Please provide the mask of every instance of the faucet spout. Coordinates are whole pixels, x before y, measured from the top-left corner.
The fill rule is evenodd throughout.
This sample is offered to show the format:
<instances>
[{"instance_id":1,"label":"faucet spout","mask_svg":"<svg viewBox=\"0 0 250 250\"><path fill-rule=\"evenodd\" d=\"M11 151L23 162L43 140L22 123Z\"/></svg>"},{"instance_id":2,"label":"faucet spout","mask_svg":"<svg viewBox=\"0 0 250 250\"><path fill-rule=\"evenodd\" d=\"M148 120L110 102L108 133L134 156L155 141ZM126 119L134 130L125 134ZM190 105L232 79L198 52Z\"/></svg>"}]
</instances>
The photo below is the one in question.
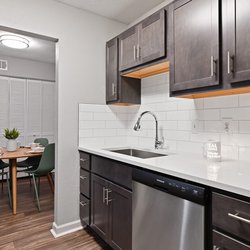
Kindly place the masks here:
<instances>
[{"instance_id":1,"label":"faucet spout","mask_svg":"<svg viewBox=\"0 0 250 250\"><path fill-rule=\"evenodd\" d=\"M163 141L159 141L158 134L158 121L156 116L153 112L149 111L145 111L141 113L135 125L134 124L134 129L135 131L139 131L140 129L140 123L142 116L146 115L144 114L149 114L153 116L155 120L156 129L155 140L155 149L157 149L161 146L163 145Z\"/></svg>"}]
</instances>

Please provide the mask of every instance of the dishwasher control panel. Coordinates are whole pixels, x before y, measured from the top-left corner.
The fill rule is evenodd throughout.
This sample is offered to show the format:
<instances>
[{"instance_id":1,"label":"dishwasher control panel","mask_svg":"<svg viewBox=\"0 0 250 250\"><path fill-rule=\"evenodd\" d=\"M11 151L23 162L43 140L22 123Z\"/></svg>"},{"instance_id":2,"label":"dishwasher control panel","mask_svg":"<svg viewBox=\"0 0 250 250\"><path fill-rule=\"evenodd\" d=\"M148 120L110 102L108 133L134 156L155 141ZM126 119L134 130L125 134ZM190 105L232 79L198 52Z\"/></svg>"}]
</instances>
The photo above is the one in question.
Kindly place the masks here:
<instances>
[{"instance_id":1,"label":"dishwasher control panel","mask_svg":"<svg viewBox=\"0 0 250 250\"><path fill-rule=\"evenodd\" d=\"M205 188L200 186L189 183L184 180L182 181L171 177L167 177L163 175L153 172L147 170L139 169L133 169L133 180L138 181L146 185L157 188L158 189L173 195L178 196L185 199L193 201L200 204L204 204L205 200Z\"/></svg>"}]
</instances>

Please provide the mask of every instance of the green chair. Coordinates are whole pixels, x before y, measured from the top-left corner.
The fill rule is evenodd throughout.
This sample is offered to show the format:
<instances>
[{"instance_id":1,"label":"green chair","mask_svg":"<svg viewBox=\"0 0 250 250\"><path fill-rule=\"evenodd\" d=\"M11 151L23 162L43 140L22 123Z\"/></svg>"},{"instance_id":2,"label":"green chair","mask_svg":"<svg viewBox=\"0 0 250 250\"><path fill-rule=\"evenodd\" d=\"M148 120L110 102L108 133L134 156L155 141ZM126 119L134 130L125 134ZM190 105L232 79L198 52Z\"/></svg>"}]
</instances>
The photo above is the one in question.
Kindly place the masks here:
<instances>
[{"instance_id":1,"label":"green chair","mask_svg":"<svg viewBox=\"0 0 250 250\"><path fill-rule=\"evenodd\" d=\"M39 164L40 158L42 157L30 157L32 158L27 158L26 160L18 162L17 165L18 168L26 168L26 169L30 167L30 166L35 167L33 166L38 166ZM48 145L49 143L48 139L46 138L36 138L34 141L34 143L39 143L40 145L44 147ZM18 170L18 172L23 172L23 170Z\"/></svg>"},{"instance_id":2,"label":"green chair","mask_svg":"<svg viewBox=\"0 0 250 250\"><path fill-rule=\"evenodd\" d=\"M38 143L42 146L44 147L48 145L49 143L48 139L46 138L36 138L34 141L34 143Z\"/></svg>"},{"instance_id":3,"label":"green chair","mask_svg":"<svg viewBox=\"0 0 250 250\"><path fill-rule=\"evenodd\" d=\"M53 142L52 144L48 144L45 148L40 161L38 167L32 167L28 169L24 170L24 172L29 174L32 175L34 186L35 193L37 202L38 209L39 211L41 210L40 205L38 188L36 179L40 178L42 176L48 176L53 169L54 171L55 165L55 145Z\"/></svg>"},{"instance_id":4,"label":"green chair","mask_svg":"<svg viewBox=\"0 0 250 250\"><path fill-rule=\"evenodd\" d=\"M5 176L7 184L8 191L9 203L9 204L12 209L12 196L10 190L9 175L10 174L6 171L4 170L10 166L6 163L4 163L1 159L0 161L0 170L3 170L0 173L0 174L2 177L2 184L3 182L3 177Z\"/></svg>"}]
</instances>

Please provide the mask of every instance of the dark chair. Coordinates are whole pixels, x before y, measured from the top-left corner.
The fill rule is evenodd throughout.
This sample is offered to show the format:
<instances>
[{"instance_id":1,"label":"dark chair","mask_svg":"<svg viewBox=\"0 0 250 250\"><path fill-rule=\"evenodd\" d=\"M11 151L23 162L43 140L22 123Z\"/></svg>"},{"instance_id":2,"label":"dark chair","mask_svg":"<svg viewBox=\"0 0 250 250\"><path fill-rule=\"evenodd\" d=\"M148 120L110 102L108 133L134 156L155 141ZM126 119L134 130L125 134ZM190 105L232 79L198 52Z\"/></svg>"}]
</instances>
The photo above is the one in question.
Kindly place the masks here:
<instances>
[{"instance_id":1,"label":"dark chair","mask_svg":"<svg viewBox=\"0 0 250 250\"><path fill-rule=\"evenodd\" d=\"M2 177L2 184L3 182L3 177L5 176L7 184L8 191L9 203L9 204L12 209L12 198L10 190L9 175L10 174L6 171L5 170L5 169L10 167L9 166L6 162L5 164L1 159L0 161L0 170L1 170L0 174Z\"/></svg>"},{"instance_id":2,"label":"dark chair","mask_svg":"<svg viewBox=\"0 0 250 250\"><path fill-rule=\"evenodd\" d=\"M19 162L17 162L17 168L21 168L16 171L18 172L24 172L24 169L27 169L32 166L33 167L38 167L41 158L39 155L38 157L34 157L28 158L23 161ZM36 138L34 141L34 143L38 143L42 146L44 147L48 145L49 143L48 139L46 138Z\"/></svg>"},{"instance_id":3,"label":"dark chair","mask_svg":"<svg viewBox=\"0 0 250 250\"><path fill-rule=\"evenodd\" d=\"M38 188L36 179L38 179L42 176L47 176L49 181L50 186L51 184L49 178L49 176L52 170L54 170L55 166L55 145L53 142L52 144L48 144L45 148L40 161L38 167L32 167L25 170L24 171L24 172L29 174L32 176L33 180L35 193L37 202L38 209L40 212L40 205Z\"/></svg>"}]
</instances>

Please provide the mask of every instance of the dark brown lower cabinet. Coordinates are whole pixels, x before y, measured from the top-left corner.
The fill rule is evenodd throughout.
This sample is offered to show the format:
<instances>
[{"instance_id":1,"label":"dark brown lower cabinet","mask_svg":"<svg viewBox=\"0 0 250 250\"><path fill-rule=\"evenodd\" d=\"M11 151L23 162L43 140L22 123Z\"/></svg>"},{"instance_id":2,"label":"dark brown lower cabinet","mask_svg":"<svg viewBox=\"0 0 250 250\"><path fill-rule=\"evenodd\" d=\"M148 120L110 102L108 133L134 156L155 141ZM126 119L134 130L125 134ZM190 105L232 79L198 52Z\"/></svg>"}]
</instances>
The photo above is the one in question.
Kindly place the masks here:
<instances>
[{"instance_id":1,"label":"dark brown lower cabinet","mask_svg":"<svg viewBox=\"0 0 250 250\"><path fill-rule=\"evenodd\" d=\"M213 233L213 250L250 250L250 246L247 245L243 243L225 235L214 230Z\"/></svg>"},{"instance_id":2,"label":"dark brown lower cabinet","mask_svg":"<svg viewBox=\"0 0 250 250\"><path fill-rule=\"evenodd\" d=\"M92 221L91 226L94 231L114 249L131 250L132 242L132 192L122 187L104 179L92 173L92 183L91 187L92 197Z\"/></svg>"},{"instance_id":3,"label":"dark brown lower cabinet","mask_svg":"<svg viewBox=\"0 0 250 250\"><path fill-rule=\"evenodd\" d=\"M106 190L108 186L108 182L104 179L93 174L92 174L91 178L92 178L91 182L92 204L92 210L91 214L92 220L91 226L94 231L104 240L107 241L108 239L108 207L106 204L105 196L106 194Z\"/></svg>"},{"instance_id":4,"label":"dark brown lower cabinet","mask_svg":"<svg viewBox=\"0 0 250 250\"><path fill-rule=\"evenodd\" d=\"M90 223L90 216L89 218L90 212L90 200L81 194L80 195L80 218L83 225L89 225Z\"/></svg>"}]
</instances>

